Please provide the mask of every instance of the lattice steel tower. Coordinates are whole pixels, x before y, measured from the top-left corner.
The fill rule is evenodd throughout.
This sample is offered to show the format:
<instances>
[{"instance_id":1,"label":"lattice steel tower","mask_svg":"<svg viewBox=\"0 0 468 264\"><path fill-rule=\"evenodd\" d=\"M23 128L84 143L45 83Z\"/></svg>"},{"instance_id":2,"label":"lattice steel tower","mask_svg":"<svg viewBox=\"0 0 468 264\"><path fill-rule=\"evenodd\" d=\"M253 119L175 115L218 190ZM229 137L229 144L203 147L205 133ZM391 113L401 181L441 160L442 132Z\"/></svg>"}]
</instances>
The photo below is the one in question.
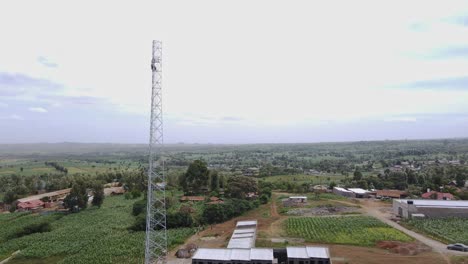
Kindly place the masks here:
<instances>
[{"instance_id":1,"label":"lattice steel tower","mask_svg":"<svg viewBox=\"0 0 468 264\"><path fill-rule=\"evenodd\" d=\"M164 172L164 164L162 160L163 130L162 105L162 88L161 84L162 76L162 45L160 41L153 40L153 50L151 66L152 74L152 86L151 107L150 130L149 159L148 180L147 211L146 224L145 262L145 264L162 263L166 263L167 245L166 218L166 211L165 192L166 182ZM158 165L158 159L161 161Z\"/></svg>"}]
</instances>

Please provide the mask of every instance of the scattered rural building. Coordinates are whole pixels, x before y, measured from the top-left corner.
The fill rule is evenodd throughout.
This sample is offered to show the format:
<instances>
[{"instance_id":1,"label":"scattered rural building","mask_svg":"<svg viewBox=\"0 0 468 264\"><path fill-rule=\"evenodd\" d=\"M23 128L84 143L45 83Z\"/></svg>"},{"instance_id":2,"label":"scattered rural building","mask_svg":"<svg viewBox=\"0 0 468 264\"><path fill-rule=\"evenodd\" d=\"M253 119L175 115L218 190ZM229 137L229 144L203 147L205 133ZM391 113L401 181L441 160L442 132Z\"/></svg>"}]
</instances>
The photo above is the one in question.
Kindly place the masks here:
<instances>
[{"instance_id":1,"label":"scattered rural building","mask_svg":"<svg viewBox=\"0 0 468 264\"><path fill-rule=\"evenodd\" d=\"M43 200L47 198L49 202L55 202L63 200L66 196L70 193L71 189L62 189L64 190L60 190L52 192L35 195L19 199L18 200L19 203L23 203L31 201L39 200Z\"/></svg>"},{"instance_id":2,"label":"scattered rural building","mask_svg":"<svg viewBox=\"0 0 468 264\"><path fill-rule=\"evenodd\" d=\"M359 188L348 188L348 190L354 193L356 199L357 198L368 198L369 196L369 192L366 190Z\"/></svg>"},{"instance_id":3,"label":"scattered rural building","mask_svg":"<svg viewBox=\"0 0 468 264\"><path fill-rule=\"evenodd\" d=\"M397 199L393 199L393 208L394 214L403 218L409 218L417 216L427 217L431 218L450 217L461 217L468 218L468 201L461 201L439 200L417 200Z\"/></svg>"},{"instance_id":4,"label":"scattered rural building","mask_svg":"<svg viewBox=\"0 0 468 264\"><path fill-rule=\"evenodd\" d=\"M253 248L255 245L256 236L257 222L256 220L251 220L249 221L241 221L237 222L236 227L230 240L228 244L227 248L242 248L246 249L249 248Z\"/></svg>"},{"instance_id":5,"label":"scattered rural building","mask_svg":"<svg viewBox=\"0 0 468 264\"><path fill-rule=\"evenodd\" d=\"M287 260L288 258L287 264L330 264L330 256L329 251L327 247L306 246L304 247L286 247L287 253Z\"/></svg>"},{"instance_id":6,"label":"scattered rural building","mask_svg":"<svg viewBox=\"0 0 468 264\"><path fill-rule=\"evenodd\" d=\"M357 198L367 198L370 196L371 192L368 191L360 188L349 188L347 189L339 187L334 187L333 189L333 193L346 197Z\"/></svg>"},{"instance_id":7,"label":"scattered rural building","mask_svg":"<svg viewBox=\"0 0 468 264\"><path fill-rule=\"evenodd\" d=\"M211 197L210 198L210 202L206 203L209 204L222 204L225 202L222 199L214 196L213 196Z\"/></svg>"},{"instance_id":8,"label":"scattered rural building","mask_svg":"<svg viewBox=\"0 0 468 264\"><path fill-rule=\"evenodd\" d=\"M180 199L181 202L189 201L196 202L204 201L205 199L205 197L201 196L182 196Z\"/></svg>"},{"instance_id":9,"label":"scattered rural building","mask_svg":"<svg viewBox=\"0 0 468 264\"><path fill-rule=\"evenodd\" d=\"M448 193L444 193L433 191L429 191L431 192L427 192L421 195L422 198L425 199L443 200L453 200L454 198L454 196L452 194Z\"/></svg>"},{"instance_id":10,"label":"scattered rural building","mask_svg":"<svg viewBox=\"0 0 468 264\"><path fill-rule=\"evenodd\" d=\"M396 190L376 190L376 197L379 198L388 198L399 199L404 198L408 196L408 193L404 191Z\"/></svg>"},{"instance_id":11,"label":"scattered rural building","mask_svg":"<svg viewBox=\"0 0 468 264\"><path fill-rule=\"evenodd\" d=\"M354 198L355 197L354 193L350 191L345 189L345 188L338 187L334 187L333 190L333 192L334 194L346 197L350 197Z\"/></svg>"},{"instance_id":12,"label":"scattered rural building","mask_svg":"<svg viewBox=\"0 0 468 264\"><path fill-rule=\"evenodd\" d=\"M307 171L307 170L303 172L307 175L312 175L323 174L319 171L314 169L310 169L310 170Z\"/></svg>"},{"instance_id":13,"label":"scattered rural building","mask_svg":"<svg viewBox=\"0 0 468 264\"><path fill-rule=\"evenodd\" d=\"M286 198L282 200L284 208L285 207L299 207L303 206L307 204L307 197L305 196L291 196L288 198Z\"/></svg>"},{"instance_id":14,"label":"scattered rural building","mask_svg":"<svg viewBox=\"0 0 468 264\"><path fill-rule=\"evenodd\" d=\"M107 187L109 188L104 188L104 193L106 196L113 195L120 195L125 193L126 192L124 188L122 187Z\"/></svg>"},{"instance_id":15,"label":"scattered rural building","mask_svg":"<svg viewBox=\"0 0 468 264\"><path fill-rule=\"evenodd\" d=\"M309 191L318 192L328 192L328 187L324 185L314 185L309 187Z\"/></svg>"},{"instance_id":16,"label":"scattered rural building","mask_svg":"<svg viewBox=\"0 0 468 264\"><path fill-rule=\"evenodd\" d=\"M45 203L43 201L39 200L31 200L23 202L18 202L17 205L17 210L21 212L22 211L36 211L44 208Z\"/></svg>"},{"instance_id":17,"label":"scattered rural building","mask_svg":"<svg viewBox=\"0 0 468 264\"><path fill-rule=\"evenodd\" d=\"M290 195L289 200L293 201L297 203L307 203L307 197L305 196L291 196Z\"/></svg>"}]
</instances>

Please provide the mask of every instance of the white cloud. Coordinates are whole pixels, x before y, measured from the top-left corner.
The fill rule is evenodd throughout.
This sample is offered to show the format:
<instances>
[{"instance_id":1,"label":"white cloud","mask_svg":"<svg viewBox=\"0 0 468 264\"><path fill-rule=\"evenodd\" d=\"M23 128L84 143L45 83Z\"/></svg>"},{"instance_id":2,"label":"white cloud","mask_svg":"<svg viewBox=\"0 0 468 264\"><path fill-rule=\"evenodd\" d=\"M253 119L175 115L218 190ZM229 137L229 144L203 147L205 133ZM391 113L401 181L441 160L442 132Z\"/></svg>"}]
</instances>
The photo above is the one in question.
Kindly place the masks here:
<instances>
[{"instance_id":1,"label":"white cloud","mask_svg":"<svg viewBox=\"0 0 468 264\"><path fill-rule=\"evenodd\" d=\"M16 114L12 114L10 115L4 116L0 116L0 119L7 120L23 120L25 119L21 116Z\"/></svg>"},{"instance_id":2,"label":"white cloud","mask_svg":"<svg viewBox=\"0 0 468 264\"><path fill-rule=\"evenodd\" d=\"M40 107L31 107L30 106L29 111L39 113L45 113L49 112L44 108Z\"/></svg>"},{"instance_id":3,"label":"white cloud","mask_svg":"<svg viewBox=\"0 0 468 264\"><path fill-rule=\"evenodd\" d=\"M2 42L0 71L16 72L60 84L60 89L51 91L55 95L77 98L98 97L111 101L114 110L149 115L151 79L150 62L152 39L161 39L163 43L163 97L165 118L177 117L177 122L186 126L214 126L266 127L302 124L320 125L331 122L345 123L360 120L385 120L389 122L413 122L412 116L423 113L468 112L468 91L434 91L402 89L379 89L383 86L466 75L468 71L468 60L462 59L423 60L419 58L437 48L468 44L468 28L444 22L443 18L468 12L468 3L459 2L449 4L437 1L394 1L386 3L370 1L355 1L339 4L327 2L300 1L288 2L271 0L224 2L206 0L199 2L183 1L184 9L180 2L149 1L129 4L103 1L90 5L43 1L32 4L26 11L20 3L8 2L8 8L0 9L0 30L5 37ZM22 101L28 99L27 105L37 104L49 109L67 105L66 101L51 96L39 102L29 89L26 96L21 96ZM53 62L61 67L45 67L37 61L38 56L43 56L45 62ZM64 29L75 33L70 38L63 38L58 33ZM111 2L113 9L103 21L102 15ZM46 109L33 106L30 111L44 113ZM424 30L414 30L415 23L423 26ZM39 93L44 98L45 89L40 86ZM19 12L29 19L22 19L15 15ZM88 14L85 22L81 16L82 12ZM36 28L31 26L31 21L35 21ZM36 26L45 29L37 32ZM100 39L91 43L88 39ZM121 20L122 15L130 19Z\"/></svg>"},{"instance_id":4,"label":"white cloud","mask_svg":"<svg viewBox=\"0 0 468 264\"><path fill-rule=\"evenodd\" d=\"M0 102L0 108L7 108L9 105L5 103Z\"/></svg>"}]
</instances>

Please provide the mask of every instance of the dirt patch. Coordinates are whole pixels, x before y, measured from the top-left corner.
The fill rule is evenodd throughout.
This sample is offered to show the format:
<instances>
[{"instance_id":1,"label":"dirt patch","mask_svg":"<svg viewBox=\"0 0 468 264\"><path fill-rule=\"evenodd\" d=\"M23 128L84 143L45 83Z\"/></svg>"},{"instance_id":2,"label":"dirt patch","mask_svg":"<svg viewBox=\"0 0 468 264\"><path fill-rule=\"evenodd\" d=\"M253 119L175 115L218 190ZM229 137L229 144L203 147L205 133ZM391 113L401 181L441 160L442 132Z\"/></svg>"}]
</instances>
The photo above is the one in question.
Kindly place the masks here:
<instances>
[{"instance_id":1,"label":"dirt patch","mask_svg":"<svg viewBox=\"0 0 468 264\"><path fill-rule=\"evenodd\" d=\"M396 264L394 263L403 264L446 264L447 262L438 254L434 252L425 252L421 253L416 256L408 255L402 255L390 252L385 249L338 245L327 245L330 247L330 251L332 258L333 264Z\"/></svg>"},{"instance_id":2,"label":"dirt patch","mask_svg":"<svg viewBox=\"0 0 468 264\"><path fill-rule=\"evenodd\" d=\"M430 252L431 248L421 243L406 243L395 241L382 241L377 243L377 247L389 250L390 252L402 255L410 255L412 256L417 255L424 252Z\"/></svg>"}]
</instances>

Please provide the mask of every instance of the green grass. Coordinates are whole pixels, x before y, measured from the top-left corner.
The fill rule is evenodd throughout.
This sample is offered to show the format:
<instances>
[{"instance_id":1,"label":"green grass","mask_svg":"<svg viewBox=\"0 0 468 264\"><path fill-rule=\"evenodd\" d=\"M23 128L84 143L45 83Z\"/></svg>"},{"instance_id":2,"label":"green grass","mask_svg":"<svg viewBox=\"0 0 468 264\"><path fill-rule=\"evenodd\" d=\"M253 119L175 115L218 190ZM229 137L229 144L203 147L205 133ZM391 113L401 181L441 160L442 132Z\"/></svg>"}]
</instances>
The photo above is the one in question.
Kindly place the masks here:
<instances>
[{"instance_id":1,"label":"green grass","mask_svg":"<svg viewBox=\"0 0 468 264\"><path fill-rule=\"evenodd\" d=\"M461 243L468 244L468 219L464 218L442 218L438 219L412 219L405 221L405 225L419 232L423 233L443 242L448 243Z\"/></svg>"},{"instance_id":2,"label":"green grass","mask_svg":"<svg viewBox=\"0 0 468 264\"><path fill-rule=\"evenodd\" d=\"M118 161L112 164L92 162L71 159L47 160L43 159L39 160L15 159L6 159L0 161L0 176L4 175L7 176L13 174L28 176L45 174L46 173L60 173L52 167L44 165L44 161L55 161L60 165L68 169L68 174L71 175L79 173L82 174L89 174L93 175L96 173L102 173L116 170L123 170L128 169L132 170L138 167L136 163L129 161ZM20 171L22 167L24 171Z\"/></svg>"},{"instance_id":3,"label":"green grass","mask_svg":"<svg viewBox=\"0 0 468 264\"><path fill-rule=\"evenodd\" d=\"M45 221L48 217L52 226L52 232L34 234L9 240L5 242L0 241L0 260L4 259L17 250L22 250L12 263L50 263L142 263L144 256L144 232L130 232L126 229L133 223L135 218L131 214L131 210L134 200L125 200L123 196L107 197L101 209L90 208L79 213L57 218L53 215L43 216L20 213L0 215L0 231L1 237L5 238L12 232L32 221ZM173 247L184 242L184 240L194 233L196 229L188 228L181 228L168 230L168 246Z\"/></svg>"},{"instance_id":4,"label":"green grass","mask_svg":"<svg viewBox=\"0 0 468 264\"><path fill-rule=\"evenodd\" d=\"M397 230L372 217L364 216L348 216L344 217L315 217L289 218L285 223L288 235L303 238L310 242L314 242L336 244L345 244L361 246L373 246L379 241L387 240L398 241L412 241L412 238Z\"/></svg>"}]
</instances>

